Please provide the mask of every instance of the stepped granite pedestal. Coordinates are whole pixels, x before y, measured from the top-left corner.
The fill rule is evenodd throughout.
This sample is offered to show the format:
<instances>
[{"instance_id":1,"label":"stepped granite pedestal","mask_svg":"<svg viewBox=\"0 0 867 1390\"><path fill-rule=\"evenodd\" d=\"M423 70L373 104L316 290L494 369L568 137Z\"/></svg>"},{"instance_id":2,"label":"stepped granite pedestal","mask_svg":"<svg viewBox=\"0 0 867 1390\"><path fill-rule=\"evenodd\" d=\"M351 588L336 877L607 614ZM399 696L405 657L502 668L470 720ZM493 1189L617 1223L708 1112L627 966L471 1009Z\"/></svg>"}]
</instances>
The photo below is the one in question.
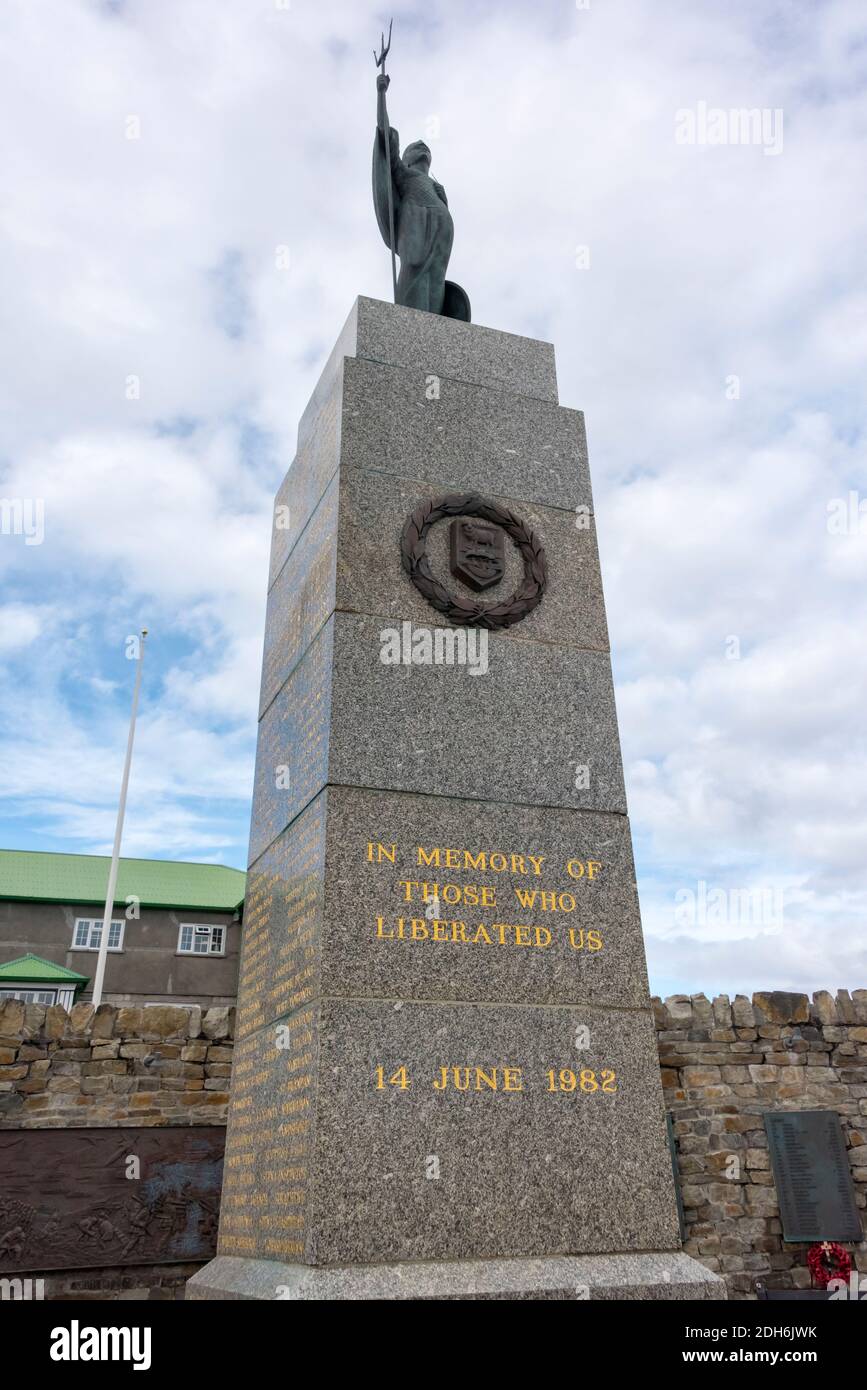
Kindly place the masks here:
<instances>
[{"instance_id":1,"label":"stepped granite pedestal","mask_svg":"<svg viewBox=\"0 0 867 1390\"><path fill-rule=\"evenodd\" d=\"M217 1257L188 1283L188 1298L724 1298L724 1282L681 1252L628 824L582 414L559 406L551 345L360 297L301 420L297 455L276 500L236 1041ZM492 605L491 632L460 620L478 604Z\"/></svg>"}]
</instances>

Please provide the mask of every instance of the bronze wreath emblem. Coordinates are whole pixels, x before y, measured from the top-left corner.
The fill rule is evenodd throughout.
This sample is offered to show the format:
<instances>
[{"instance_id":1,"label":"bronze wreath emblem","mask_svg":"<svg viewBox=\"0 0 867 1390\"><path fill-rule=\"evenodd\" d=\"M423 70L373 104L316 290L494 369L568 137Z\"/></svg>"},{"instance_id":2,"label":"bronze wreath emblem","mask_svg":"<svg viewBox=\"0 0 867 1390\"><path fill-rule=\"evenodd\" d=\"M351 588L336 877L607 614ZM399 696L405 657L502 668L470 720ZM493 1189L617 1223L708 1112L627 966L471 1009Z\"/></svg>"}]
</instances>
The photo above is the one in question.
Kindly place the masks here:
<instances>
[{"instance_id":1,"label":"bronze wreath emblem","mask_svg":"<svg viewBox=\"0 0 867 1390\"><path fill-rule=\"evenodd\" d=\"M544 548L532 530L509 510L473 494L448 494L438 500L423 503L411 513L404 525L401 536L401 559L403 568L424 598L453 624L473 626L495 630L510 627L523 619L540 603L547 585L547 563ZM521 585L509 599L494 604L484 604L452 595L432 574L426 552L426 536L432 525L441 519L460 515L477 516L501 527L512 539L522 556L524 564L524 577Z\"/></svg>"}]
</instances>

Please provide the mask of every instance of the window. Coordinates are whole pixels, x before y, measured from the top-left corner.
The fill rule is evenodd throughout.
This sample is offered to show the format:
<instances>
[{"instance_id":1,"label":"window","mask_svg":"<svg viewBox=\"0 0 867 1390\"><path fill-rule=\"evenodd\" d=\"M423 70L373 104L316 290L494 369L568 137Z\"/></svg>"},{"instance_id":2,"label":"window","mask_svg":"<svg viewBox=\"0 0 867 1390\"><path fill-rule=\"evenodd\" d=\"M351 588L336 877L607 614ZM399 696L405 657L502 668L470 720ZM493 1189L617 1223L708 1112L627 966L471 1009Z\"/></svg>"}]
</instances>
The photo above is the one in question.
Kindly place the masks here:
<instances>
[{"instance_id":1,"label":"window","mask_svg":"<svg viewBox=\"0 0 867 1390\"><path fill-rule=\"evenodd\" d=\"M181 924L178 943L178 953L224 955L225 926L220 925Z\"/></svg>"},{"instance_id":2,"label":"window","mask_svg":"<svg viewBox=\"0 0 867 1390\"><path fill-rule=\"evenodd\" d=\"M75 923L72 945L73 950L99 950L102 928L102 919L77 919ZM124 920L113 920L109 926L108 951L123 951Z\"/></svg>"},{"instance_id":3,"label":"window","mask_svg":"<svg viewBox=\"0 0 867 1390\"><path fill-rule=\"evenodd\" d=\"M18 988L0 988L0 998L11 998L27 1003L31 1003L47 1005L53 1005L56 1001L56 991L52 989L42 989L34 987L22 986Z\"/></svg>"}]
</instances>

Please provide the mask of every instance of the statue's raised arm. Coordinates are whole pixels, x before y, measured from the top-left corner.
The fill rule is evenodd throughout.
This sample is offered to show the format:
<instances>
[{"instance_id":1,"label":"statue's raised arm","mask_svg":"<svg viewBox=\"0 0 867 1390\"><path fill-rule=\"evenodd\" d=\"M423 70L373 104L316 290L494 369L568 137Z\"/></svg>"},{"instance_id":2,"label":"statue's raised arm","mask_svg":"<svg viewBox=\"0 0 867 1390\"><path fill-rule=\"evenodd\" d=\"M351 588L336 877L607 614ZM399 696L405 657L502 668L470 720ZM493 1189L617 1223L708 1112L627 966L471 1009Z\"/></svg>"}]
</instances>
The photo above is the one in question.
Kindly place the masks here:
<instances>
[{"instance_id":1,"label":"statue's raised arm","mask_svg":"<svg viewBox=\"0 0 867 1390\"><path fill-rule=\"evenodd\" d=\"M391 40L391 25L387 44L384 35L380 54L374 56L381 70L377 77L377 122L373 152L373 197L377 221L384 240L391 250L395 303L467 321L471 320L469 298L461 287L445 279L455 231L443 188L430 176L431 150L422 140L412 143L400 156L398 134L389 124L385 95L391 79L383 71ZM400 260L400 274L396 273L395 254Z\"/></svg>"}]
</instances>

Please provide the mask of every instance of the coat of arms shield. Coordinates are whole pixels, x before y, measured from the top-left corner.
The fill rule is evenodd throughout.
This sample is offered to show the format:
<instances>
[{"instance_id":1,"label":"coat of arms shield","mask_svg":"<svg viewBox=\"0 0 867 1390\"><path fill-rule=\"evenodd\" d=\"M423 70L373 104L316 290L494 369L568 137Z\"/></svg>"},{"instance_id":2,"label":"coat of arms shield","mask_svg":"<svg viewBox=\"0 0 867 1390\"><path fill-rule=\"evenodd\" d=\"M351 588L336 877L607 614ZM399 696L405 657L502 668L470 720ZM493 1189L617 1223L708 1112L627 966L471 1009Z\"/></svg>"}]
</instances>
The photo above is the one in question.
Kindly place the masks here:
<instances>
[{"instance_id":1,"label":"coat of arms shield","mask_svg":"<svg viewBox=\"0 0 867 1390\"><path fill-rule=\"evenodd\" d=\"M452 521L450 529L450 565L451 573L477 592L487 589L501 580L505 571L505 536L501 527L474 517L458 517Z\"/></svg>"}]
</instances>

